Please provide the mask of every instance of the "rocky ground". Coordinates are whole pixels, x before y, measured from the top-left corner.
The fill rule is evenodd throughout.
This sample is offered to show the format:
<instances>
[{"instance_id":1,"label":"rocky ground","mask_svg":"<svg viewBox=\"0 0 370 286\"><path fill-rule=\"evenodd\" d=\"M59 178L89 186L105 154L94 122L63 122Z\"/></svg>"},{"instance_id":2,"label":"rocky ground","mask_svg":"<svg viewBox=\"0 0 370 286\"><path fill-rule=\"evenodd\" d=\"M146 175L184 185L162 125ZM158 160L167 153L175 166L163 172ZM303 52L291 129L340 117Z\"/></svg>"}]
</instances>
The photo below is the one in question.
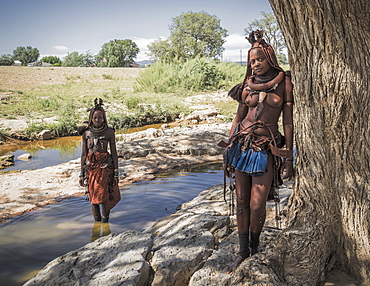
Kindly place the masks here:
<instances>
[{"instance_id":1,"label":"rocky ground","mask_svg":"<svg viewBox=\"0 0 370 286\"><path fill-rule=\"evenodd\" d=\"M203 191L196 199L182 205L181 210L160 220L155 224L143 232L127 231L120 234L113 234L99 239L79 249L68 253L52 261L41 270L36 277L27 282L26 286L37 285L152 285L193 285L273 285L264 283L267 273L260 273L254 265L256 260L263 261L263 256L258 254L254 258L245 260L233 276L226 273L226 266L232 262L237 251L237 232L235 228L235 215L230 215L230 209L223 199L223 189L221 184ZM270 251L267 246L281 230L275 228L274 211L273 204L268 202L268 215L261 242L261 248L265 251ZM286 206L291 191L292 183L287 183L281 191L282 206ZM245 276L246 271L252 276Z\"/></svg>"}]
</instances>

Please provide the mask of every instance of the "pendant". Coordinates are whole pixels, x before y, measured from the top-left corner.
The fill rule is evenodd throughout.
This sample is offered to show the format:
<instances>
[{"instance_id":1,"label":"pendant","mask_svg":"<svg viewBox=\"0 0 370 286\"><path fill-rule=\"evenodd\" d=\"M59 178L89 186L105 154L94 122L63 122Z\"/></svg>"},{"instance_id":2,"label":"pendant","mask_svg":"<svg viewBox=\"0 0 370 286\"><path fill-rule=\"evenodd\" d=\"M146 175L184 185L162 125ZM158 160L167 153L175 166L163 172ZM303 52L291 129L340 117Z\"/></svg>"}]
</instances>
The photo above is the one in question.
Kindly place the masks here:
<instances>
[{"instance_id":1,"label":"pendant","mask_svg":"<svg viewBox=\"0 0 370 286\"><path fill-rule=\"evenodd\" d=\"M265 92L260 92L259 95L259 102L263 102L263 101L267 95L267 93Z\"/></svg>"}]
</instances>

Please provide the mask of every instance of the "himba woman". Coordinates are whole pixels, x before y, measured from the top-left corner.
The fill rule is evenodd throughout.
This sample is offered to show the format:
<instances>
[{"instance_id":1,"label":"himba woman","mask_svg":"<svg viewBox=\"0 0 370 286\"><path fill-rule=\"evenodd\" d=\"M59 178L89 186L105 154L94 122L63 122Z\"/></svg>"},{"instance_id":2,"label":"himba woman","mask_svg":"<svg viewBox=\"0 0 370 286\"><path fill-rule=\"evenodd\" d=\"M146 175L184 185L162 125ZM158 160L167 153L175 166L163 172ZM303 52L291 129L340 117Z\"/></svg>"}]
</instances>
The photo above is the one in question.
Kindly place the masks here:
<instances>
[{"instance_id":1,"label":"himba woman","mask_svg":"<svg viewBox=\"0 0 370 286\"><path fill-rule=\"evenodd\" d=\"M109 128L107 123L106 114L102 106L103 102L102 99L95 99L95 105L90 111L88 122L88 126L83 128L80 132L82 137L81 171L79 183L82 186L86 186L87 180L87 195L92 206L92 212L95 221L100 221L106 224L109 220L110 210L121 200L118 184L118 159L116 147L114 129ZM102 213L101 215L99 204L101 205ZM107 151L109 146L110 153Z\"/></svg>"},{"instance_id":2,"label":"himba woman","mask_svg":"<svg viewBox=\"0 0 370 286\"><path fill-rule=\"evenodd\" d=\"M248 52L247 67L245 78L240 86L241 90L234 98L239 102L238 109L231 128L229 138L225 152L225 160L224 169L227 176L235 176L236 198L236 213L239 242L239 252L235 260L226 270L231 275L243 260L258 252L259 238L266 218L266 202L271 188L276 187L282 183L282 179L291 179L293 175L293 123L292 115L293 109L293 99L291 79L278 64L274 51L270 45L263 40L263 32L257 30L249 35L248 39L252 46ZM278 130L278 121L281 114L285 139ZM284 139L286 150L278 149L284 146ZM279 175L285 173L283 178Z\"/></svg>"}]
</instances>

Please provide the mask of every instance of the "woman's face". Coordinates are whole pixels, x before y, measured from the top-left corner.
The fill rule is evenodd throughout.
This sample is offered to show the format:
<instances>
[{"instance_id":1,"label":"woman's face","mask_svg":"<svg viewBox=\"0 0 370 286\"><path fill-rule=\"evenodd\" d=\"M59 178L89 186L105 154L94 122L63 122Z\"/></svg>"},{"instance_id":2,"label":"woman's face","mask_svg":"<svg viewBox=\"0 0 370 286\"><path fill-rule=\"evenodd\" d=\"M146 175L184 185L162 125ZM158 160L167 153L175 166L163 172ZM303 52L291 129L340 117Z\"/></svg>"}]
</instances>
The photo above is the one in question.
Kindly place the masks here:
<instances>
[{"instance_id":1,"label":"woman's face","mask_svg":"<svg viewBox=\"0 0 370 286\"><path fill-rule=\"evenodd\" d=\"M255 48L251 50L250 51L250 55L249 53L251 69L253 70L254 74L258 75L262 75L266 73L270 70L271 66L264 55L263 51L259 48Z\"/></svg>"},{"instance_id":2,"label":"woman's face","mask_svg":"<svg viewBox=\"0 0 370 286\"><path fill-rule=\"evenodd\" d=\"M99 110L98 110L93 113L92 122L95 128L99 128L103 125L104 121L103 113Z\"/></svg>"}]
</instances>

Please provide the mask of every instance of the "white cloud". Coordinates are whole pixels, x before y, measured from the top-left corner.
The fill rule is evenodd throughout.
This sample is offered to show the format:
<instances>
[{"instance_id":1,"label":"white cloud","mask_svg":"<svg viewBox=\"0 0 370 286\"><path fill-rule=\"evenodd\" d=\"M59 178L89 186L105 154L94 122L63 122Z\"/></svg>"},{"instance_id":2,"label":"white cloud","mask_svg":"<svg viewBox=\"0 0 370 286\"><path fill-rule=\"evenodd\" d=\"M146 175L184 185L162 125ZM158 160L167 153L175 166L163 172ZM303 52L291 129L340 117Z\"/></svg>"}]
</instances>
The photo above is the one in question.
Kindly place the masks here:
<instances>
[{"instance_id":1,"label":"white cloud","mask_svg":"<svg viewBox=\"0 0 370 286\"><path fill-rule=\"evenodd\" d=\"M54 49L58 50L56 51L64 52L69 50L69 48L65 46L54 46Z\"/></svg>"},{"instance_id":2,"label":"white cloud","mask_svg":"<svg viewBox=\"0 0 370 286\"><path fill-rule=\"evenodd\" d=\"M224 45L225 50L223 54L223 61L230 61L234 62L237 61L239 62L240 60L245 61L246 59L247 51L250 47L250 45L247 39L241 34L230 34L226 39L226 41Z\"/></svg>"}]
</instances>

